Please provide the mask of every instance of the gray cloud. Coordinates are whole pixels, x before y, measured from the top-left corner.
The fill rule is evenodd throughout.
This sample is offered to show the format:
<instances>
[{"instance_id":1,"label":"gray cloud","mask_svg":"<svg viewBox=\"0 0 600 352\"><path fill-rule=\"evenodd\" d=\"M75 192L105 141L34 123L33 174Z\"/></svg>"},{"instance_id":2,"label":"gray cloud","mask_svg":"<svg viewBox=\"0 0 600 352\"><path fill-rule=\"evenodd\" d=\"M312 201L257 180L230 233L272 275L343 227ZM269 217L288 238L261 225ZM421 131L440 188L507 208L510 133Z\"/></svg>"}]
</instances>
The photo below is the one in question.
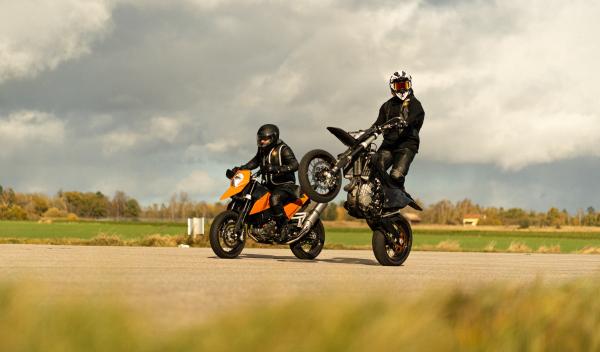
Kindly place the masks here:
<instances>
[{"instance_id":1,"label":"gray cloud","mask_svg":"<svg viewBox=\"0 0 600 352\"><path fill-rule=\"evenodd\" d=\"M60 0L48 1L25 2L17 1L3 1L0 5L0 83L5 80L32 77L45 70L55 69L60 63L77 58L89 52L91 43L104 35L109 28L110 22L110 9L106 1L98 0L79 2Z\"/></svg>"},{"instance_id":2,"label":"gray cloud","mask_svg":"<svg viewBox=\"0 0 600 352\"><path fill-rule=\"evenodd\" d=\"M598 157L596 142L600 136L597 99L592 98L599 72L594 68L599 52L594 39L598 6L578 0L568 4L560 2L474 1L447 2L433 1L378 2L312 1L286 3L278 1L182 0L173 2L133 1L90 2L94 12L73 4L74 20L56 28L57 19L71 3L66 1L50 5L39 39L19 23L4 33L34 36L29 63L17 71L5 62L18 59L16 51L3 51L0 38L0 104L0 127L14 124L14 114L30 110L62 125L62 142L34 150L14 147L15 142L1 141L0 166L2 181L20 188L53 191L59 188L99 189L109 192L122 188L145 201L161 200L184 185L197 197L217 196L223 169L247 160L254 151L254 131L265 121L280 124L283 138L293 146L298 156L317 146L336 152L342 148L323 128L329 124L356 130L374 122L379 105L390 95L385 81L391 72L406 67L413 75L416 92L428 113L422 135L422 150L411 172L416 193L423 193L428 201L471 194L467 185L471 177L457 170L464 169L491 180L485 187L476 187L472 198L492 201L491 194L504 194L511 181L524 189L532 184L520 176L545 164L552 170L574 159L578 165ZM543 207L544 200L506 198L503 202ZM47 44L64 35L72 39L73 47ZM436 192L418 190L434 189L416 179L434 181ZM542 186L557 183L542 180Z\"/></svg>"}]
</instances>

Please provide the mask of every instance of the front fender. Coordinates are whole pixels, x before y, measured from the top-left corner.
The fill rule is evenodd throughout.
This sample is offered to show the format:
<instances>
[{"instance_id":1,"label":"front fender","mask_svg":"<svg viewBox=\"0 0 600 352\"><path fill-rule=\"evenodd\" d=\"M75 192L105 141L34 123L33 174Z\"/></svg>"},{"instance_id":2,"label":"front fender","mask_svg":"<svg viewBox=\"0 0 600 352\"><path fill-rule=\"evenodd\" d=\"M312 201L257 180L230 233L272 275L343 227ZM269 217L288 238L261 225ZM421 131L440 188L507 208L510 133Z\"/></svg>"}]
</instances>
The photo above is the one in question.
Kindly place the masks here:
<instances>
[{"instance_id":1,"label":"front fender","mask_svg":"<svg viewBox=\"0 0 600 352\"><path fill-rule=\"evenodd\" d=\"M395 233L397 231L394 227L394 223L399 223L405 226L412 232L410 221L405 218L400 212L391 216L383 218L380 218L376 220L371 220L367 219L367 223L372 231L381 230L391 233Z\"/></svg>"}]
</instances>

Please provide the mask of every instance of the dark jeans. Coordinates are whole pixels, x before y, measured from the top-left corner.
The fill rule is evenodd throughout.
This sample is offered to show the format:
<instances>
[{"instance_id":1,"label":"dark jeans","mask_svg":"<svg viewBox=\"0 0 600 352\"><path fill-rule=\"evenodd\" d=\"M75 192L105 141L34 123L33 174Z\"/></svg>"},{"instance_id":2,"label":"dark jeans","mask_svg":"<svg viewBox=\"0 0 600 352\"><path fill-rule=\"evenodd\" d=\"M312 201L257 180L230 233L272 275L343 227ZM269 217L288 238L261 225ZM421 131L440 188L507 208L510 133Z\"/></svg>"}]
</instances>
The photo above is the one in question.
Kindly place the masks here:
<instances>
[{"instance_id":1,"label":"dark jeans","mask_svg":"<svg viewBox=\"0 0 600 352\"><path fill-rule=\"evenodd\" d=\"M280 226L286 223L288 220L283 207L285 204L294 200L297 198L296 194L289 187L283 186L277 186L270 189L271 193L270 200L270 205L277 223Z\"/></svg>"},{"instance_id":2,"label":"dark jeans","mask_svg":"<svg viewBox=\"0 0 600 352\"><path fill-rule=\"evenodd\" d=\"M387 172L387 169L391 166L390 176L395 185L403 190L405 179L415 155L413 151L409 149L392 150L383 146L377 151L377 157L378 167L381 172Z\"/></svg>"}]
</instances>

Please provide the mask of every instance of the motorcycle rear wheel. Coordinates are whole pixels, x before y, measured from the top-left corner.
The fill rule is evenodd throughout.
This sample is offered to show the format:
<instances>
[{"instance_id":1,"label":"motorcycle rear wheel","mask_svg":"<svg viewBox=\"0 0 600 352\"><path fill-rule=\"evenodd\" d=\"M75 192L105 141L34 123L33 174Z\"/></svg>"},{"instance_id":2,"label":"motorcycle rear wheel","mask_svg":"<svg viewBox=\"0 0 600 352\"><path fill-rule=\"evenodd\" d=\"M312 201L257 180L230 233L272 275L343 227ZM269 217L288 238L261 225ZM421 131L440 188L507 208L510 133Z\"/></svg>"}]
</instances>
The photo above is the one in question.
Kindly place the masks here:
<instances>
[{"instance_id":1,"label":"motorcycle rear wheel","mask_svg":"<svg viewBox=\"0 0 600 352\"><path fill-rule=\"evenodd\" d=\"M412 245L412 230L409 223L402 221L396 221L393 226L398 230L398 234L389 233L383 229L380 229L373 231L372 243L372 250L378 262L384 266L399 266L403 264L408 257L410 253Z\"/></svg>"},{"instance_id":2,"label":"motorcycle rear wheel","mask_svg":"<svg viewBox=\"0 0 600 352\"><path fill-rule=\"evenodd\" d=\"M308 152L301 160L299 166L299 181L303 192L307 194L309 198L319 203L327 203L333 200L340 191L342 182L342 175L340 170L334 174L331 173L331 170L335 165L337 161L331 154L324 150L317 149Z\"/></svg>"},{"instance_id":3,"label":"motorcycle rear wheel","mask_svg":"<svg viewBox=\"0 0 600 352\"><path fill-rule=\"evenodd\" d=\"M325 231L322 223L319 219L313 227L310 232L305 235L304 238L297 242L290 244L290 248L293 253L298 259L309 260L313 260L319 255L323 248L325 240Z\"/></svg>"},{"instance_id":4,"label":"motorcycle rear wheel","mask_svg":"<svg viewBox=\"0 0 600 352\"><path fill-rule=\"evenodd\" d=\"M239 214L233 211L228 210L221 213L215 217L210 228L209 237L211 247L214 253L219 257L229 259L236 258L242 251L245 245L245 237L241 234L234 234L235 227Z\"/></svg>"}]
</instances>

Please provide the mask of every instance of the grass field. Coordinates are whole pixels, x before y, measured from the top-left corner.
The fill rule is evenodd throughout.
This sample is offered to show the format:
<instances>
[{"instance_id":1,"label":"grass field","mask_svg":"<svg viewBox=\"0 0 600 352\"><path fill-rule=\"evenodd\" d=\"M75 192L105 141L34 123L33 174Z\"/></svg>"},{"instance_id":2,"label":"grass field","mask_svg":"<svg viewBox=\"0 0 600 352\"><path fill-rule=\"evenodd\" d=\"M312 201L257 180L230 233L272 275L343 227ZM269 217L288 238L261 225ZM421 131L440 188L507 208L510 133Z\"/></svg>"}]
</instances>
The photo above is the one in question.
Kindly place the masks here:
<instances>
[{"instance_id":1,"label":"grass field","mask_svg":"<svg viewBox=\"0 0 600 352\"><path fill-rule=\"evenodd\" d=\"M600 232L575 230L559 231L552 229L542 231L536 230L520 230L496 228L488 229L478 229L458 227L439 227L415 226L413 248L419 250L508 251L536 251L540 249L555 252L574 252L589 248L600 248ZM10 238L15 242L39 239L52 239L54 244L63 239L78 239L89 240L98 236L114 236L126 241L138 241L149 236L183 236L186 232L186 225L177 223L93 222L57 222L49 224L24 221L0 221L0 241ZM371 248L371 233L368 228L351 225L344 227L340 224L335 223L326 227L326 245L331 248Z\"/></svg>"},{"instance_id":2,"label":"grass field","mask_svg":"<svg viewBox=\"0 0 600 352\"><path fill-rule=\"evenodd\" d=\"M129 311L119 302L81 297L48 297L39 286L0 285L0 351L266 351L372 351L391 350L431 351L600 351L600 304L597 295L600 285L593 279L556 286L548 286L537 283L523 286L499 285L468 290L458 287L432 291L416 297L393 298L388 294L372 294L350 300L346 295L324 294L317 297L291 297L285 301L231 310L215 319L188 327L172 329L156 328L143 315Z\"/></svg>"},{"instance_id":3,"label":"grass field","mask_svg":"<svg viewBox=\"0 0 600 352\"><path fill-rule=\"evenodd\" d=\"M56 222L49 224L27 221L0 221L0 237L35 238L74 238L89 239L101 234L108 235L116 235L124 239L132 239L154 234L167 235L178 235L185 234L187 230L187 224L161 223L112 222Z\"/></svg>"},{"instance_id":4,"label":"grass field","mask_svg":"<svg viewBox=\"0 0 600 352\"><path fill-rule=\"evenodd\" d=\"M413 246L417 249L429 249L442 243L457 242L461 250L472 251L493 250L506 252L513 243L521 243L535 251L542 246L553 247L560 246L560 252L572 252L581 250L587 247L600 247L600 233L594 232L544 232L507 230L503 231L487 231L438 229L423 229L416 227L413 234ZM357 228L353 229L333 228L327 228L327 242L333 244L342 244L358 246L369 246L371 242L371 232L367 229Z\"/></svg>"}]
</instances>

